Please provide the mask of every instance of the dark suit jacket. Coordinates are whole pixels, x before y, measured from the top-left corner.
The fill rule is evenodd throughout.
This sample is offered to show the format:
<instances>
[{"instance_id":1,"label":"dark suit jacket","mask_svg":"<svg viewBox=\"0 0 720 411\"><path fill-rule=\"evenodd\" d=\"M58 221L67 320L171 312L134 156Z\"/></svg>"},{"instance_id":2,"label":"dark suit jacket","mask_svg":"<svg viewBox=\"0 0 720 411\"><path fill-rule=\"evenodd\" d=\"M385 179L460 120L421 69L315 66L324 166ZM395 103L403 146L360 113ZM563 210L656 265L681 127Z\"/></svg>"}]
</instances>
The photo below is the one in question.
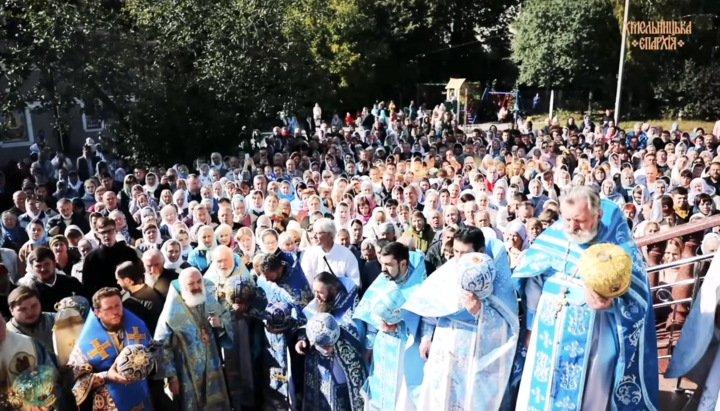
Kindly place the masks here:
<instances>
[{"instance_id":1,"label":"dark suit jacket","mask_svg":"<svg viewBox=\"0 0 720 411\"><path fill-rule=\"evenodd\" d=\"M92 169L95 170L97 163L101 160L98 156L94 156L88 159L82 156L79 156L76 161L76 167L80 180L84 181L90 178L92 176L88 173L88 169L87 160L91 161Z\"/></svg>"},{"instance_id":2,"label":"dark suit jacket","mask_svg":"<svg viewBox=\"0 0 720 411\"><path fill-rule=\"evenodd\" d=\"M156 291L146 285L132 294L125 290L122 293L122 300L123 306L129 310L143 321L152 335L154 335L157 324L163 308L164 300Z\"/></svg>"},{"instance_id":3,"label":"dark suit jacket","mask_svg":"<svg viewBox=\"0 0 720 411\"><path fill-rule=\"evenodd\" d=\"M49 232L52 228L56 227L60 228L59 232L55 235L63 235L67 227L61 215L58 215L53 217L48 220L46 230ZM87 234L90 230L89 224L88 220L83 218L80 216L73 214L71 220L71 224L79 227L83 234Z\"/></svg>"},{"instance_id":4,"label":"dark suit jacket","mask_svg":"<svg viewBox=\"0 0 720 411\"><path fill-rule=\"evenodd\" d=\"M172 281L178 279L178 273L174 270L167 269L163 269L163 271L156 281L153 287L156 292L161 296L164 301L167 296Z\"/></svg>"}]
</instances>

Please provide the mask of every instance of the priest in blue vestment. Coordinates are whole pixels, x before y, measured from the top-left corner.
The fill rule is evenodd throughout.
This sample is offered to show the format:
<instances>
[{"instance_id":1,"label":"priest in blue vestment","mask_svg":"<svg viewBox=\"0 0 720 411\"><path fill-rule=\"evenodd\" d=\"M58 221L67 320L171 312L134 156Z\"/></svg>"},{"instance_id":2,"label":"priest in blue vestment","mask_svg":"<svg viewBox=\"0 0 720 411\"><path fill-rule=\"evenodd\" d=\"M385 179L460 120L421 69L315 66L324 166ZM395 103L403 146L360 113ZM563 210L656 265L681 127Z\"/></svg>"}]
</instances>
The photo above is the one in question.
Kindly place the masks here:
<instances>
[{"instance_id":1,"label":"priest in blue vestment","mask_svg":"<svg viewBox=\"0 0 720 411\"><path fill-rule=\"evenodd\" d=\"M276 254L268 254L262 257L259 267L260 275L257 279L257 286L262 290L267 301L266 318L266 328L264 334L263 355L262 359L263 369L269 372L268 383L263 396L266 403L266 408L276 410L286 410L299 403L294 390L303 386L304 359L293 348L296 344L296 330L305 323L302 311L312 299L313 294L297 258L293 254L282 251Z\"/></svg>"},{"instance_id":2,"label":"priest in blue vestment","mask_svg":"<svg viewBox=\"0 0 720 411\"><path fill-rule=\"evenodd\" d=\"M324 356L317 350L311 350L310 343L301 328L295 350L305 356L304 391L302 402L304 411L343 411L345 402L340 400L343 392L347 392L350 401L351 411L363 411L363 403L360 390L368 375L362 358L365 329L363 322L352 320L353 312L358 302L358 288L352 280L346 277L338 277L328 272L321 272L314 279L312 289L315 297L302 312L309 323L318 314L330 314L341 329L342 348L335 357Z\"/></svg>"},{"instance_id":3,"label":"priest in blue vestment","mask_svg":"<svg viewBox=\"0 0 720 411\"><path fill-rule=\"evenodd\" d=\"M518 307L504 244L499 240L485 239L481 230L475 227L465 227L455 232L453 242L454 256L423 283L402 307L402 313L414 339L422 340L420 353L427 359L416 409L429 411L472 410L485 411L510 410L510 406L503 403L508 397L508 386L519 333ZM406 374L421 372L406 368Z\"/></svg>"},{"instance_id":4,"label":"priest in blue vestment","mask_svg":"<svg viewBox=\"0 0 720 411\"><path fill-rule=\"evenodd\" d=\"M93 311L89 314L72 352L67 366L72 372L75 383L72 389L78 406L89 400L94 411L130 411L144 409L152 409L147 380L129 382L117 372L115 361L125 346L137 344L149 345L152 337L143 321L122 307L121 295L117 289L106 287L97 291L93 298Z\"/></svg>"},{"instance_id":5,"label":"priest in blue vestment","mask_svg":"<svg viewBox=\"0 0 720 411\"><path fill-rule=\"evenodd\" d=\"M348 381L348 376L358 380L365 379L367 375L361 353L361 347L353 337L347 335L347 330L342 328L330 313L318 313L306 326L308 343L311 351L307 358L316 358L318 378L323 382L320 387L324 401L306 405L305 409L316 410L316 409L360 411L363 404L362 399L351 397L356 394L353 383ZM317 404L321 408L314 408Z\"/></svg>"},{"instance_id":6,"label":"priest in blue vestment","mask_svg":"<svg viewBox=\"0 0 720 411\"><path fill-rule=\"evenodd\" d=\"M571 410L594 411L656 411L658 406L658 379L657 346L650 290L642 257L631 238L628 226L621 210L612 202L600 199L599 193L592 186L577 186L568 191L561 201L561 220L545 230L524 253L512 276L518 279L525 306L528 352L518 393L517 411L564 411ZM606 298L585 286L578 271L578 260L590 245L608 243L621 247L632 260L632 275L629 289L618 297Z\"/></svg>"},{"instance_id":7,"label":"priest in blue vestment","mask_svg":"<svg viewBox=\"0 0 720 411\"><path fill-rule=\"evenodd\" d=\"M406 408L417 402L418 389L422 381L422 370L424 363L419 352L419 338L408 344L408 328L401 315L401 307L426 278L424 254L409 251L408 247L398 242L393 242L384 246L378 256L382 269L382 275L377 278L366 291L355 311L354 318L366 324L365 348L372 353L370 375L363 388L363 392L366 397L366 408L370 410L393 411ZM408 398L414 393L415 398Z\"/></svg>"},{"instance_id":8,"label":"priest in blue vestment","mask_svg":"<svg viewBox=\"0 0 720 411\"><path fill-rule=\"evenodd\" d=\"M158 377L167 379L169 390L178 404L178 411L228 411L232 410L218 346L228 349L233 347L233 330L230 314L211 292L215 287L213 283L203 279L199 270L191 266L181 272L178 279L173 281L156 329L155 340L163 342L163 359L158 365Z\"/></svg>"},{"instance_id":9,"label":"priest in blue vestment","mask_svg":"<svg viewBox=\"0 0 720 411\"><path fill-rule=\"evenodd\" d=\"M708 269L707 274L689 315L683 326L681 334L665 374L665 378L677 378L684 377L697 384L698 388L695 392L683 411L708 410L712 411L720 409L718 405L718 399L720 395L720 341L720 319L717 308L720 299L720 253L716 253Z\"/></svg>"},{"instance_id":10,"label":"priest in blue vestment","mask_svg":"<svg viewBox=\"0 0 720 411\"><path fill-rule=\"evenodd\" d=\"M224 361L224 369L226 380L238 382L228 386L232 404L234 408L251 407L255 404L255 394L253 381L252 352L251 334L247 322L239 316L231 316L233 324L232 347L222 349ZM224 245L220 245L212 251L212 262L203 276L206 281L211 281L214 285L212 292L217 300L224 306L226 310L231 311L231 303L226 299L225 288L229 281L236 277L241 276L251 279L251 276L245 265L241 263L240 256L233 253L231 249Z\"/></svg>"}]
</instances>

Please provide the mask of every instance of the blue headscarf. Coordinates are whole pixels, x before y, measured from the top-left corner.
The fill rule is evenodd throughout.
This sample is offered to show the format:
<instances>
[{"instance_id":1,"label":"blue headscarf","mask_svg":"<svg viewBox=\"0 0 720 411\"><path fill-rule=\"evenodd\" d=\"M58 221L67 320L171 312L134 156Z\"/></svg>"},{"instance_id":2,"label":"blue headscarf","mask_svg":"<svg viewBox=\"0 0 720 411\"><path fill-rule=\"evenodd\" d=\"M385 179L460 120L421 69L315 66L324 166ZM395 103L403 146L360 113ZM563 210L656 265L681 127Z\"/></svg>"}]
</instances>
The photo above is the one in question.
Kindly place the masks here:
<instances>
[{"instance_id":1,"label":"blue headscarf","mask_svg":"<svg viewBox=\"0 0 720 411\"><path fill-rule=\"evenodd\" d=\"M293 185L289 182L287 181L282 181L280 184L281 187L283 183L284 184L288 184L289 186L289 194L286 195L282 193L282 189L279 189L277 194L276 192L276 194L280 200L286 200L290 202L292 202L295 198L295 194Z\"/></svg>"},{"instance_id":2,"label":"blue headscarf","mask_svg":"<svg viewBox=\"0 0 720 411\"><path fill-rule=\"evenodd\" d=\"M32 240L31 229L32 223L31 223L27 225L26 231L28 235L30 243L35 246L47 244L48 242L47 232L45 228L42 224L38 224L42 227L43 234L41 238L36 240Z\"/></svg>"},{"instance_id":3,"label":"blue headscarf","mask_svg":"<svg viewBox=\"0 0 720 411\"><path fill-rule=\"evenodd\" d=\"M2 222L2 219L0 219L0 226L3 242L8 241L8 240L15 243L19 241L23 240L22 233L22 228L16 218L16 224L14 228L10 229Z\"/></svg>"}]
</instances>

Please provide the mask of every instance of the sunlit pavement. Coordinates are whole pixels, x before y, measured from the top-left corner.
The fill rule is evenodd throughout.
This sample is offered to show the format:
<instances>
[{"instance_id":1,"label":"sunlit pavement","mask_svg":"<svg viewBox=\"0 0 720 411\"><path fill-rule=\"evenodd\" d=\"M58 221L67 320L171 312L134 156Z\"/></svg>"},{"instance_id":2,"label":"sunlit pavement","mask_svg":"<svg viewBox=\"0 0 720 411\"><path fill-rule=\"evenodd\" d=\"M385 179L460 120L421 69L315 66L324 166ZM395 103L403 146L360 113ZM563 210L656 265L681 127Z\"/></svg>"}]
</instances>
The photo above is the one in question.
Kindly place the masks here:
<instances>
[{"instance_id":1,"label":"sunlit pavement","mask_svg":"<svg viewBox=\"0 0 720 411\"><path fill-rule=\"evenodd\" d=\"M681 392L676 392L676 379L667 380L660 376L659 386L660 384L659 407L659 411L681 411L687 402L689 397L689 394ZM681 384L681 388L687 390L694 390L696 385L684 379Z\"/></svg>"}]
</instances>

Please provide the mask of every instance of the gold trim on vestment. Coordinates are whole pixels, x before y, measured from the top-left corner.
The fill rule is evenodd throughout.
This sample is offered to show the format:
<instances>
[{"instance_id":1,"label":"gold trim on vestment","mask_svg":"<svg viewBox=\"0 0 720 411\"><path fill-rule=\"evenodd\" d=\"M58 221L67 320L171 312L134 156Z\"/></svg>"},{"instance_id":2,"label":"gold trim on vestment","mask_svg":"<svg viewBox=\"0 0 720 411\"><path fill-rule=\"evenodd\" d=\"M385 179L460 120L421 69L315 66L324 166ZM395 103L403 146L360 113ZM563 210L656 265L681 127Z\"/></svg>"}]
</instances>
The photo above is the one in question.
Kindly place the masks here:
<instances>
[{"instance_id":1,"label":"gold trim on vestment","mask_svg":"<svg viewBox=\"0 0 720 411\"><path fill-rule=\"evenodd\" d=\"M59 329L70 328L76 325L83 325L84 321L82 317L76 316L65 318L56 321L53 328L53 332Z\"/></svg>"},{"instance_id":2,"label":"gold trim on vestment","mask_svg":"<svg viewBox=\"0 0 720 411\"><path fill-rule=\"evenodd\" d=\"M196 405L206 407L215 402L223 402L229 398L223 372L208 369L210 361L208 361L210 346L205 345L205 363L206 377L203 381L206 388L209 381L220 378L220 392L212 395L206 392L206 404L201 404L198 394L206 389L201 390L200 385L202 378L194 378L190 370L194 369L188 361L191 357L189 349L189 345L181 332L173 332L179 343L179 347L183 357L182 362L190 377L193 388L192 394ZM173 297L179 302L189 320L193 321L198 329L202 329L202 326L198 325L192 312L190 307L187 306L180 295ZM176 377L181 383L179 370L176 370ZM211 345L215 342L211 340ZM219 396L219 399L214 398Z\"/></svg>"}]
</instances>

